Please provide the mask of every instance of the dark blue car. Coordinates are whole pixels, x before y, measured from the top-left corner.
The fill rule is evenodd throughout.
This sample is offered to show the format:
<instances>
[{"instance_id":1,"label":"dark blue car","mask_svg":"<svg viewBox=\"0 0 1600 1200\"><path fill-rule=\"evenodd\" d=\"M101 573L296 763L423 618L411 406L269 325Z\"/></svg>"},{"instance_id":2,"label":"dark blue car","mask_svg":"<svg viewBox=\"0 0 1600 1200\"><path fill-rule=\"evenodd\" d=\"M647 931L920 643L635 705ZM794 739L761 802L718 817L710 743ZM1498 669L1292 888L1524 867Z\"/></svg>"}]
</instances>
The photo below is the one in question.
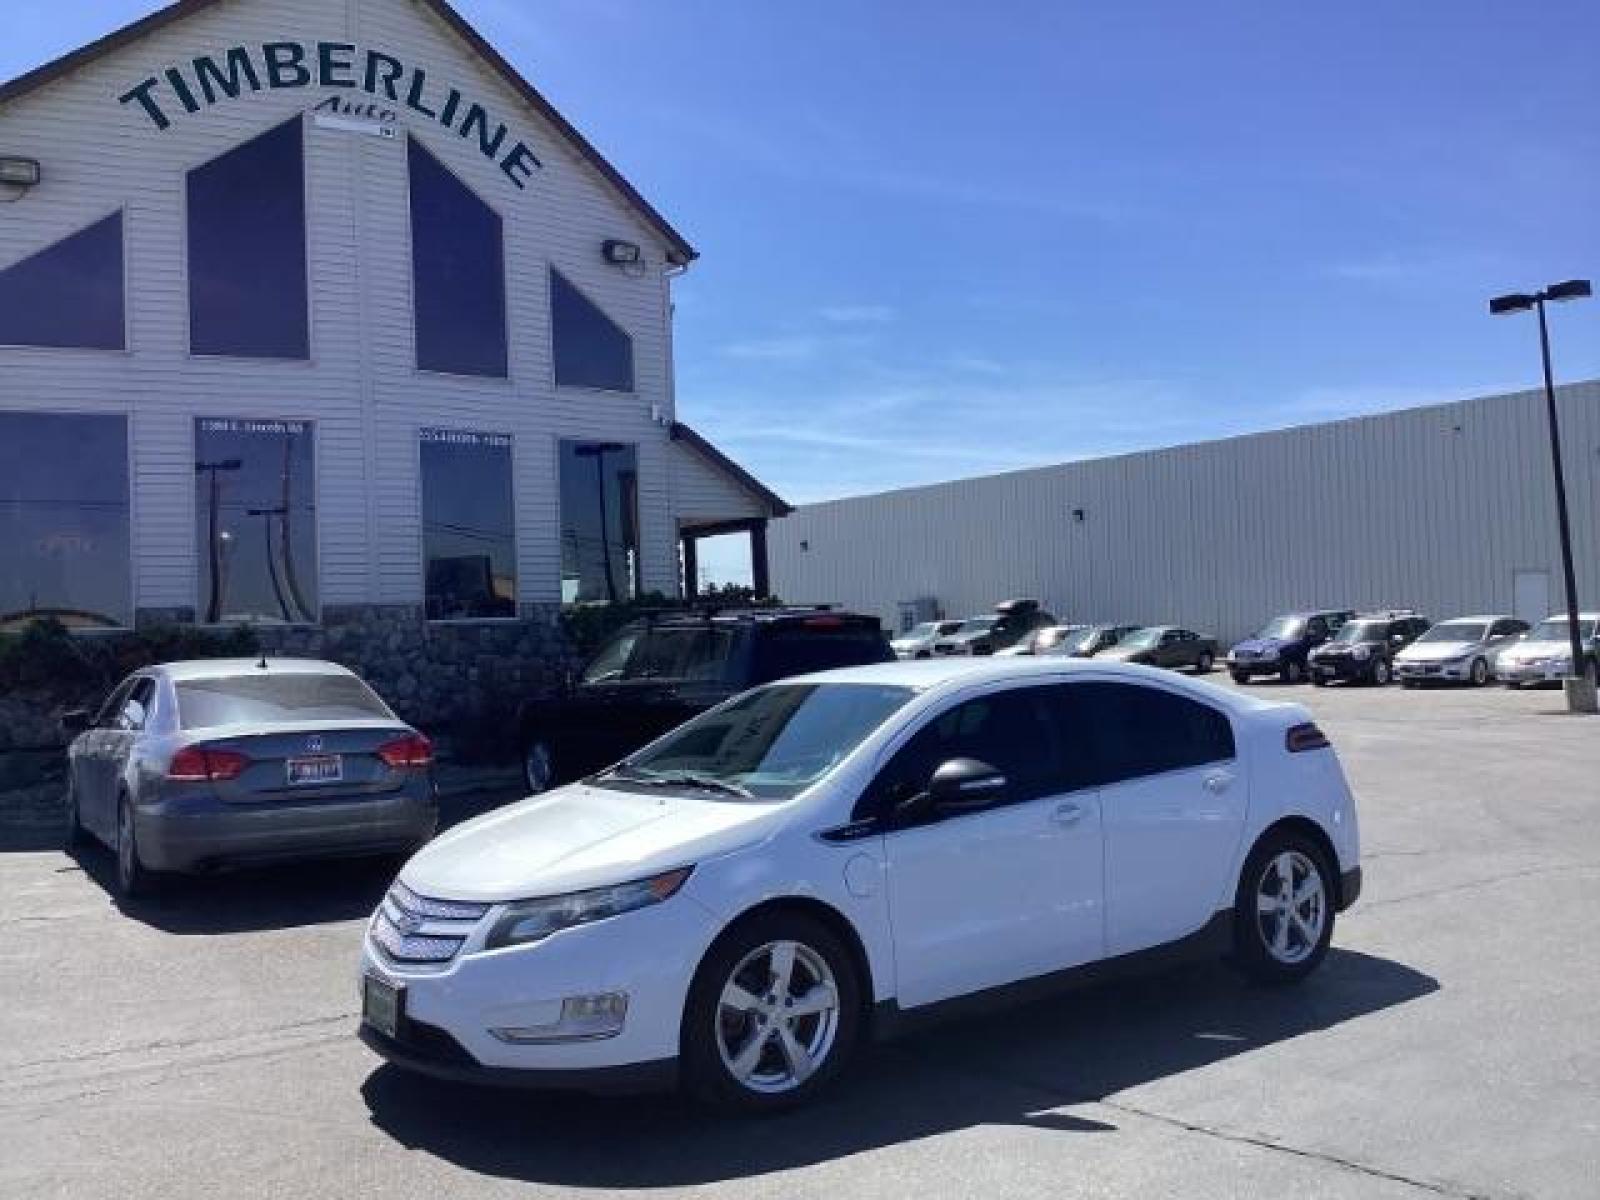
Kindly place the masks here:
<instances>
[{"instance_id":1,"label":"dark blue car","mask_svg":"<svg viewBox=\"0 0 1600 1200\"><path fill-rule=\"evenodd\" d=\"M1235 645L1228 653L1225 664L1235 682L1243 685L1257 675L1272 675L1287 683L1298 683L1307 679L1307 656L1312 649L1331 638L1353 614L1351 610L1320 610L1278 616L1251 637Z\"/></svg>"}]
</instances>

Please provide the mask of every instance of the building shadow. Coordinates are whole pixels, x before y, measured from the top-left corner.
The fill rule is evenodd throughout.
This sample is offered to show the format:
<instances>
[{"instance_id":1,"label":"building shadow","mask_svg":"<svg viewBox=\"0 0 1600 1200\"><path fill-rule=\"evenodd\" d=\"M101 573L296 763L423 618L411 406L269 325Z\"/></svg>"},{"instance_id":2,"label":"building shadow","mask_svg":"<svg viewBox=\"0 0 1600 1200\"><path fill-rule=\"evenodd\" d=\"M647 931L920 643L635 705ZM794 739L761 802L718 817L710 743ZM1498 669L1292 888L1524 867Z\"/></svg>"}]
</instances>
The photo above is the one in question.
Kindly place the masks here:
<instances>
[{"instance_id":1,"label":"building shadow","mask_svg":"<svg viewBox=\"0 0 1600 1200\"><path fill-rule=\"evenodd\" d=\"M378 1067L361 1088L375 1125L401 1144L478 1173L532 1183L614 1190L694 1185L784 1171L979 1125L1010 1124L1080 1135L1111 1131L1117 1126L1057 1111L1334 1026L1428 995L1440 987L1435 979L1387 959L1335 948L1314 978L1296 989L1251 987L1221 965L1206 964L1035 1003L1003 1014L937 1026L913 1038L871 1048L839 1086L806 1110L760 1119L725 1118L672 1095L624 1099L520 1094L441 1083L387 1066Z\"/></svg>"}]
</instances>

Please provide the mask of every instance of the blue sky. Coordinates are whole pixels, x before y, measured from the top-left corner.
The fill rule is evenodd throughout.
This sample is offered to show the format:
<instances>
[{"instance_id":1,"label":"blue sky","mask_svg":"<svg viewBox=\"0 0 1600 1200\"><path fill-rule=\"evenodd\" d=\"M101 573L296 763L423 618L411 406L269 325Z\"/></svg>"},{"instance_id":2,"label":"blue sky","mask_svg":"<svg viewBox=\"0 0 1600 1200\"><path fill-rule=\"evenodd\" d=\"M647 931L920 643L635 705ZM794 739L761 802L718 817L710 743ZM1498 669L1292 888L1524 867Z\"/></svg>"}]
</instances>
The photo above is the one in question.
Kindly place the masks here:
<instances>
[{"instance_id":1,"label":"blue sky","mask_svg":"<svg viewBox=\"0 0 1600 1200\"><path fill-rule=\"evenodd\" d=\"M1513 5L1485 0L1350 0L1346 4L1045 2L743 3L726 0L457 0L459 8L680 227L704 256L677 285L679 413L795 502L1311 421L1533 384L1538 363L1532 321L1488 319L1487 296L1575 275L1600 275L1600 124L1593 92L1600 9L1589 0ZM9 76L156 6L131 0L8 0L0 75ZM1556 371L1566 379L1600 375L1600 302L1555 313Z\"/></svg>"}]
</instances>

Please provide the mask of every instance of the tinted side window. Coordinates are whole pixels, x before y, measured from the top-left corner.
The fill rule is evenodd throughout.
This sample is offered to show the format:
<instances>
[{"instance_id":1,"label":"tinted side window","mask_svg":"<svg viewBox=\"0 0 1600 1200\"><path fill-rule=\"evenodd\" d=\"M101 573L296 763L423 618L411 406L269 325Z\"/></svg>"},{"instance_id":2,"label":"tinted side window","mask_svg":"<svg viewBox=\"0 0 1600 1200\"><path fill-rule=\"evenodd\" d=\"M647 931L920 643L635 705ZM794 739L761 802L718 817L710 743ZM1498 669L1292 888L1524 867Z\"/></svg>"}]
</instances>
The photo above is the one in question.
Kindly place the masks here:
<instances>
[{"instance_id":1,"label":"tinted side window","mask_svg":"<svg viewBox=\"0 0 1600 1200\"><path fill-rule=\"evenodd\" d=\"M1090 682L1060 686L1075 694L1072 711L1083 736L1074 742L1093 763L1095 782L1109 784L1230 759L1236 754L1231 724L1225 715L1203 703L1160 689L1132 684Z\"/></svg>"},{"instance_id":2,"label":"tinted side window","mask_svg":"<svg viewBox=\"0 0 1600 1200\"><path fill-rule=\"evenodd\" d=\"M925 790L936 768L950 759L964 757L985 761L1003 773L1008 780L1007 799L1010 803L1025 802L1063 789L1060 784L1060 761L1045 688L1025 688L996 693L961 703L932 719L895 753L879 774L857 808L856 818L886 815L892 806Z\"/></svg>"},{"instance_id":3,"label":"tinted side window","mask_svg":"<svg viewBox=\"0 0 1600 1200\"><path fill-rule=\"evenodd\" d=\"M133 687L118 713L117 724L119 728L131 731L142 730L147 722L154 696L154 681L147 677L141 677L135 681Z\"/></svg>"},{"instance_id":4,"label":"tinted side window","mask_svg":"<svg viewBox=\"0 0 1600 1200\"><path fill-rule=\"evenodd\" d=\"M110 726L119 713L137 681L131 677L119 685L110 695L95 716L94 725L101 728Z\"/></svg>"},{"instance_id":5,"label":"tinted side window","mask_svg":"<svg viewBox=\"0 0 1600 1200\"><path fill-rule=\"evenodd\" d=\"M1326 622L1322 618L1318 617L1310 620L1307 626L1307 633L1309 637L1318 639L1327 637L1328 629Z\"/></svg>"}]
</instances>

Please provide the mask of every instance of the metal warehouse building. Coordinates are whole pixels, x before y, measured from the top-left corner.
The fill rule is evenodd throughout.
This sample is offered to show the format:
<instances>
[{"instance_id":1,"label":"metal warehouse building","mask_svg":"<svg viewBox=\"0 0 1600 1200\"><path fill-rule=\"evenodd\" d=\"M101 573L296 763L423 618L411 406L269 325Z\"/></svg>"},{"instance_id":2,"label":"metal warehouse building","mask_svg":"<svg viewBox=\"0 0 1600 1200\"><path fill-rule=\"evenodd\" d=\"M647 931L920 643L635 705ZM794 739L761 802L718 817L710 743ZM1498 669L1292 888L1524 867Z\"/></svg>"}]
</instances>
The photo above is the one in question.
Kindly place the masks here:
<instances>
[{"instance_id":1,"label":"metal warehouse building","mask_svg":"<svg viewBox=\"0 0 1600 1200\"><path fill-rule=\"evenodd\" d=\"M1274 613L1319 606L1412 607L1437 617L1504 610L1534 620L1565 607L1543 393L1529 391L804 506L774 529L773 585L784 598L825 597L879 613L898 628L937 613L955 617L987 611L999 599L1031 595L1064 620L1185 624L1229 640L1245 636ZM1580 600L1591 609L1600 602L1600 380L1561 387L1558 395Z\"/></svg>"},{"instance_id":2,"label":"metal warehouse building","mask_svg":"<svg viewBox=\"0 0 1600 1200\"><path fill-rule=\"evenodd\" d=\"M122 628L156 622L257 625L276 649L337 650L403 703L430 687L446 696L478 675L463 662L544 657L560 604L680 590L680 550L709 532L750 531L760 569L765 521L788 507L674 416L670 286L696 255L680 234L444 0L185 0L0 87L0 630L46 615L78 628Z\"/></svg>"}]
</instances>

